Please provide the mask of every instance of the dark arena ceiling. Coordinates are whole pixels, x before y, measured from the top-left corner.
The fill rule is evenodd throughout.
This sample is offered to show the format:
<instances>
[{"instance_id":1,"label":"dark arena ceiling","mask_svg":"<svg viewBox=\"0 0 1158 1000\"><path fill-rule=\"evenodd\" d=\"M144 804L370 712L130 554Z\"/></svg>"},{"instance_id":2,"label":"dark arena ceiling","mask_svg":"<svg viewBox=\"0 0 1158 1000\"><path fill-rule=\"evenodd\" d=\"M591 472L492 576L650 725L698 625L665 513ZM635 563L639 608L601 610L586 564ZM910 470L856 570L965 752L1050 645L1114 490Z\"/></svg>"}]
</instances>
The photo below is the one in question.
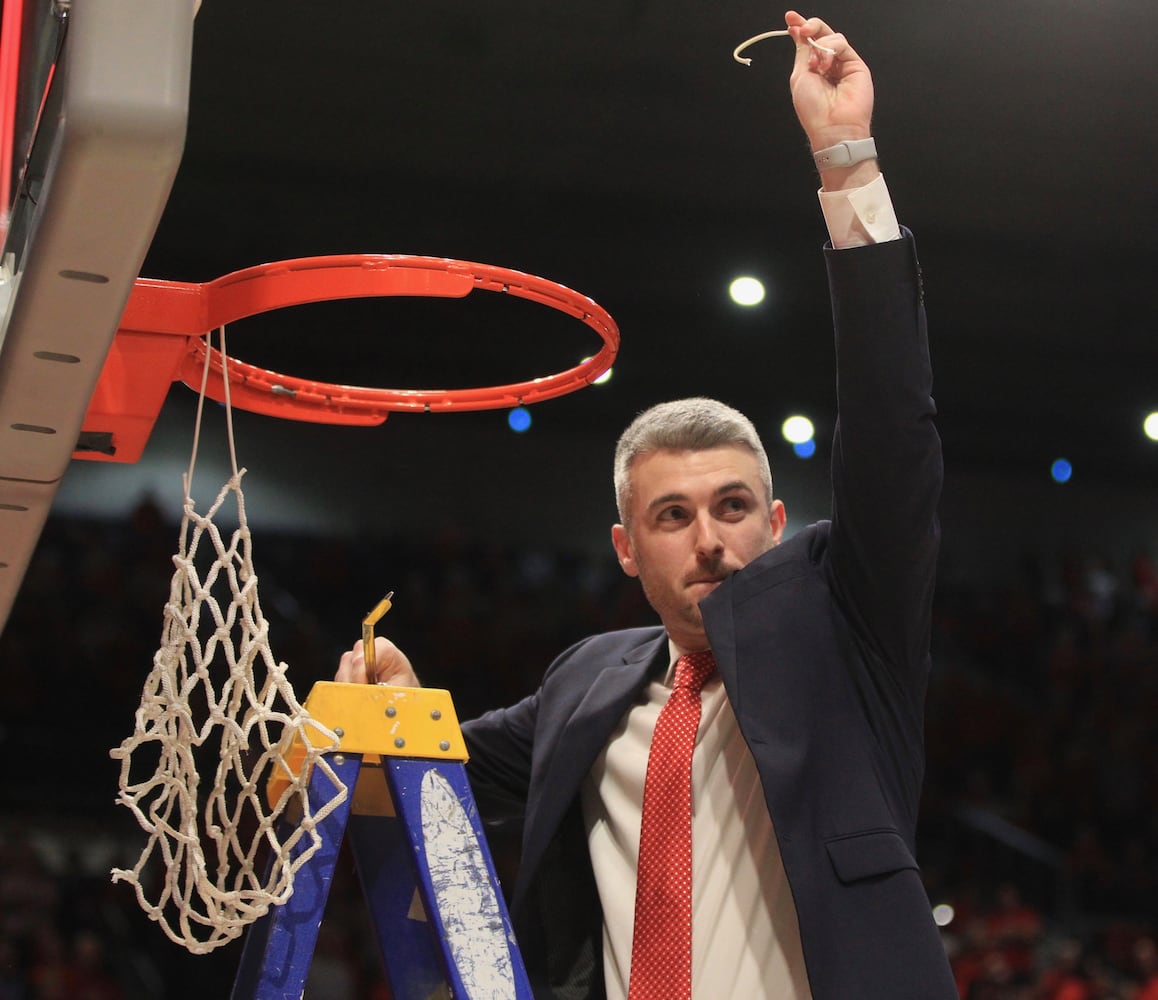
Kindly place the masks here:
<instances>
[{"instance_id":1,"label":"dark arena ceiling","mask_svg":"<svg viewBox=\"0 0 1158 1000\"><path fill-rule=\"evenodd\" d=\"M144 270L147 276L201 280L267 260L345 252L429 254L503 265L551 278L592 296L617 319L624 340L612 385L544 404L549 423L607 441L643 405L680 394L716 394L769 421L798 408L812 414L823 437L832 428L831 346L814 173L787 94L791 43L772 39L752 48L750 69L731 59L737 42L781 23L781 11L766 6L632 0L616 5L505 3L497 8L460 3L287 5L255 1L204 4L196 21L188 143L174 191ZM1151 41L1158 33L1158 5L1139 1L990 3L840 0L819 13L851 37L875 71L877 144L901 220L915 231L924 268L946 460L960 468L1045 470L1061 454L1084 476L1132 484L1158 484L1158 446L1140 433L1143 416L1158 407L1158 301L1153 274L1158 264L1158 132L1150 121L1158 93ZM522 303L421 300L306 307L238 326L233 353L284 372L363 384L414 387L490 384L541 375L575 363L577 353L598 346L580 324ZM726 281L739 271L758 275L770 289L765 304L744 314L726 301Z\"/></svg>"}]
</instances>

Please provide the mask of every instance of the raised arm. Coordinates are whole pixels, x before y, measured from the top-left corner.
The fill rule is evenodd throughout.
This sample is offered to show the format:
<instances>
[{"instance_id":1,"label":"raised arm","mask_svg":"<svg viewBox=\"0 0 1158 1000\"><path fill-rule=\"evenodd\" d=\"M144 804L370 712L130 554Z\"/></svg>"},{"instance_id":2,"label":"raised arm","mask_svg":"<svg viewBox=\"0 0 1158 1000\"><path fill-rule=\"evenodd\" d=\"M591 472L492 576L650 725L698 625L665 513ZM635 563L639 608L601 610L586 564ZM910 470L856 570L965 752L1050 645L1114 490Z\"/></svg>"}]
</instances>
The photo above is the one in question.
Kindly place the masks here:
<instances>
[{"instance_id":1,"label":"raised arm","mask_svg":"<svg viewBox=\"0 0 1158 1000\"><path fill-rule=\"evenodd\" d=\"M901 239L889 201L890 227L879 226L867 199L888 198L875 156L847 166L820 170L827 215L835 247L827 255L836 339L838 420L833 449L833 532L830 554L835 590L856 631L911 692L922 692L927 664L930 615L939 535L936 516L942 476L940 444L933 422L932 382L920 274L911 238ZM870 137L875 94L870 69L845 37L820 20L789 11L784 18L797 48L790 83L794 107L814 152ZM856 214L857 241L837 240L828 206Z\"/></svg>"}]
</instances>

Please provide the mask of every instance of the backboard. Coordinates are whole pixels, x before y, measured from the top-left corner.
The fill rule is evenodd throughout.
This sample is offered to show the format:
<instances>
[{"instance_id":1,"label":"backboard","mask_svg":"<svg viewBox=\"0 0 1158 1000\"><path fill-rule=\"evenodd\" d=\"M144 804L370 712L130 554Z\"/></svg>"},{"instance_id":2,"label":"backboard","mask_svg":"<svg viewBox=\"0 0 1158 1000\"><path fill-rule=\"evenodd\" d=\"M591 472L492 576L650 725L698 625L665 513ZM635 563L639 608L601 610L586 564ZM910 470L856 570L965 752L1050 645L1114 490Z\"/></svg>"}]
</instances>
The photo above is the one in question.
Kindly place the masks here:
<instances>
[{"instance_id":1,"label":"backboard","mask_svg":"<svg viewBox=\"0 0 1158 1000\"><path fill-rule=\"evenodd\" d=\"M0 266L0 626L4 624L60 482L76 449L82 421L122 314L168 198L185 143L194 6L186 0L4 0L0 44L0 229L4 241Z\"/></svg>"}]
</instances>

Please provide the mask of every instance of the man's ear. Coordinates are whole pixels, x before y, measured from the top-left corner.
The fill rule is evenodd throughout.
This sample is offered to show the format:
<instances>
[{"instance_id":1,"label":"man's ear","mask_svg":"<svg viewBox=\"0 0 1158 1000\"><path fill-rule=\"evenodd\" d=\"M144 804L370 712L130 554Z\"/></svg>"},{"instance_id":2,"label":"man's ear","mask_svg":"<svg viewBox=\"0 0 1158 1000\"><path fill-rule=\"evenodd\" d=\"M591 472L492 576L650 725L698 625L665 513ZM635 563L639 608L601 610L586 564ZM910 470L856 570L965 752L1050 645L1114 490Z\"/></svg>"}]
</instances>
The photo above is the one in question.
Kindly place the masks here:
<instances>
[{"instance_id":1,"label":"man's ear","mask_svg":"<svg viewBox=\"0 0 1158 1000\"><path fill-rule=\"evenodd\" d=\"M611 530L613 546L616 552L621 567L628 576L634 577L639 576L628 531L622 524L614 524Z\"/></svg>"},{"instance_id":2,"label":"man's ear","mask_svg":"<svg viewBox=\"0 0 1158 1000\"><path fill-rule=\"evenodd\" d=\"M770 507L770 523L773 539L773 544L777 546L780 542L786 525L786 510L782 501L778 500L774 500Z\"/></svg>"}]
</instances>

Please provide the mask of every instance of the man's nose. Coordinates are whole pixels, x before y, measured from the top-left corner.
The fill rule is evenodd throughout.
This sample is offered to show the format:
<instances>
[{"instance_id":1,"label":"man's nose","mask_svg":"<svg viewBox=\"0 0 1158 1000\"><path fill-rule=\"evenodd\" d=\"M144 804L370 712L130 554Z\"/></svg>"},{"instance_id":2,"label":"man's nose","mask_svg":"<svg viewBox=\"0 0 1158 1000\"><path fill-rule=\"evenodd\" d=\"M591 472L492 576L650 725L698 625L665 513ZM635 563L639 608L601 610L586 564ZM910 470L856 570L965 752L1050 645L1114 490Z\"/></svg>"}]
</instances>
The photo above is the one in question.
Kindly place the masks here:
<instances>
[{"instance_id":1,"label":"man's nose","mask_svg":"<svg viewBox=\"0 0 1158 1000\"><path fill-rule=\"evenodd\" d=\"M718 523L709 513L703 512L696 518L696 531L695 546L697 555L706 558L716 558L722 553L724 546Z\"/></svg>"}]
</instances>

